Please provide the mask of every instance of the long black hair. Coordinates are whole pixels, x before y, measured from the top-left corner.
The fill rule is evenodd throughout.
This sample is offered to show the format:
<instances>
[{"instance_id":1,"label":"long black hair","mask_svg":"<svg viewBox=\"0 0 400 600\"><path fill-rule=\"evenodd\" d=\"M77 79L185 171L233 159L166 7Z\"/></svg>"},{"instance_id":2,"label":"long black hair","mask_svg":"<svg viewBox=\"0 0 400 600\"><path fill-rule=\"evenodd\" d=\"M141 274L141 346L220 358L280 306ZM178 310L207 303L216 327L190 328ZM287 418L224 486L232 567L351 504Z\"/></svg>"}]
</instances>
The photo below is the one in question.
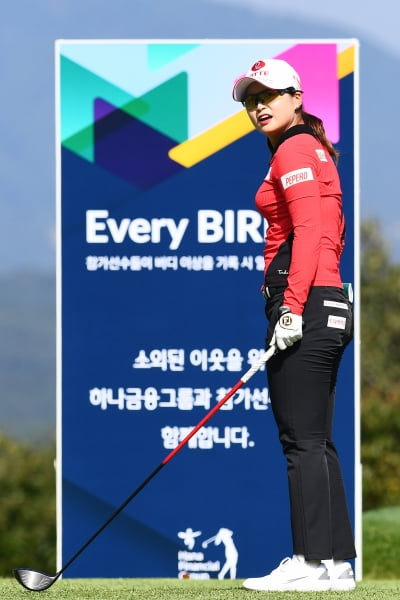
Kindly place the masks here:
<instances>
[{"instance_id":1,"label":"long black hair","mask_svg":"<svg viewBox=\"0 0 400 600\"><path fill-rule=\"evenodd\" d=\"M314 115L306 112L301 105L298 111L304 121L305 125L309 126L313 131L315 136L328 151L335 163L337 164L339 156L339 152L335 149L333 145L327 137L322 120Z\"/></svg>"}]
</instances>

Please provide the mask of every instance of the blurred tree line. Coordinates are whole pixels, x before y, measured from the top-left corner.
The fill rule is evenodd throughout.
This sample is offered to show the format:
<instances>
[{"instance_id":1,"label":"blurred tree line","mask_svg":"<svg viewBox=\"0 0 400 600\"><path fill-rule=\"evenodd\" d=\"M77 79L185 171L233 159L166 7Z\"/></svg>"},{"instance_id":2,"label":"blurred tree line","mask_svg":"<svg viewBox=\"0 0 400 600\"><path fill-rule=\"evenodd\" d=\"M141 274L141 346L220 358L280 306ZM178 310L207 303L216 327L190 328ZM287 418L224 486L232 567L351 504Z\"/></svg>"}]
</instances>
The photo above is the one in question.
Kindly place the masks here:
<instances>
[{"instance_id":1,"label":"blurred tree line","mask_svg":"<svg viewBox=\"0 0 400 600\"><path fill-rule=\"evenodd\" d=\"M1 496L0 525L0 576L11 576L13 567L28 567L55 572L56 566L56 532L55 471L54 464L56 447L47 445L43 447L32 446L8 439L4 435L0 435L0 474ZM25 564L29 560L34 564Z\"/></svg>"},{"instance_id":2,"label":"blurred tree line","mask_svg":"<svg viewBox=\"0 0 400 600\"><path fill-rule=\"evenodd\" d=\"M361 233L361 422L363 481L363 510L385 506L400 505L400 343L400 265L390 262L388 251L377 223L372 221L363 223Z\"/></svg>"},{"instance_id":3,"label":"blurred tree line","mask_svg":"<svg viewBox=\"0 0 400 600\"><path fill-rule=\"evenodd\" d=\"M400 505L400 344L400 264L393 264L377 223L370 220L362 225L361 236L361 413L363 480L363 510L387 506ZM55 448L53 444L42 447L22 444L0 435L0 472L1 494L0 529L0 576L10 576L14 567L26 566L51 573L56 572L56 512L55 489Z\"/></svg>"}]
</instances>

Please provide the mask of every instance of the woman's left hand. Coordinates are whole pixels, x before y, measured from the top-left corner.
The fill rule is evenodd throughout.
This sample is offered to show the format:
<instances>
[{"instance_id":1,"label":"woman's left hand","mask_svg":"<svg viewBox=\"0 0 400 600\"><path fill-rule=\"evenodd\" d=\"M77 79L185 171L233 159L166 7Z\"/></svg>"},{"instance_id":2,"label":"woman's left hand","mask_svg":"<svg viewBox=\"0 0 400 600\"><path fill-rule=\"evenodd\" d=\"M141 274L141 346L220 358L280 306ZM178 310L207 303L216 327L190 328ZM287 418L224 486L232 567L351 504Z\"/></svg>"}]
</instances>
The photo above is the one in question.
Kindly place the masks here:
<instances>
[{"instance_id":1,"label":"woman's left hand","mask_svg":"<svg viewBox=\"0 0 400 600\"><path fill-rule=\"evenodd\" d=\"M302 338L302 328L303 320L301 315L297 315L291 312L290 308L282 305L279 310L280 317L275 327L274 334L274 340L279 350L284 350L294 345L294 343Z\"/></svg>"}]
</instances>

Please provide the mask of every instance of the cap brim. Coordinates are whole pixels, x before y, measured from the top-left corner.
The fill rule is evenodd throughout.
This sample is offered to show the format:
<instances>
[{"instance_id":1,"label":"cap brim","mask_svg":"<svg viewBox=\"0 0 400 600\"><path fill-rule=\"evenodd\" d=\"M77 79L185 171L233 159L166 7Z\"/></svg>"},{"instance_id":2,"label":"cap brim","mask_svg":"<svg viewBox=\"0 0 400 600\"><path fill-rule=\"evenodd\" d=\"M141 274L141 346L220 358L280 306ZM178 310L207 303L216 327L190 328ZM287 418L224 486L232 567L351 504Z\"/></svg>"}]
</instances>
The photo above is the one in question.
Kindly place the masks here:
<instances>
[{"instance_id":1,"label":"cap brim","mask_svg":"<svg viewBox=\"0 0 400 600\"><path fill-rule=\"evenodd\" d=\"M234 85L232 93L234 101L241 102L245 99L246 91L250 84L256 81L252 78L248 77L244 77L237 80Z\"/></svg>"}]
</instances>

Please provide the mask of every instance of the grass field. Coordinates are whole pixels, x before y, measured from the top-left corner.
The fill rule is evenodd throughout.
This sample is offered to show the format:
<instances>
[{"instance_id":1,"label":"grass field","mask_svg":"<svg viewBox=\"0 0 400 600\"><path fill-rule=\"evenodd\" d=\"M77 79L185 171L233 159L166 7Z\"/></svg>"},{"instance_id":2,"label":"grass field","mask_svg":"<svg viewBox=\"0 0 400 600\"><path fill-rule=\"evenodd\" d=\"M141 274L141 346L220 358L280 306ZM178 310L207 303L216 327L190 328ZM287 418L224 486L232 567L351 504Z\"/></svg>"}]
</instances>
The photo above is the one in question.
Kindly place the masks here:
<instances>
[{"instance_id":1,"label":"grass field","mask_svg":"<svg viewBox=\"0 0 400 600\"><path fill-rule=\"evenodd\" d=\"M389 579L393 578L400 579L400 507L388 507L365 512L363 516L363 567L364 577L371 579Z\"/></svg>"},{"instance_id":2,"label":"grass field","mask_svg":"<svg viewBox=\"0 0 400 600\"><path fill-rule=\"evenodd\" d=\"M0 599L9 600L23 600L38 597L42 600L48 599L67 600L248 600L266 598L270 600L292 600L306 598L312 600L334 600L351 598L353 600L398 600L400 596L400 580L382 581L368 581L359 583L356 590L351 592L286 592L282 593L268 592L250 592L241 587L241 580L211 580L205 581L169 579L70 579L58 580L45 592L30 592L21 587L14 579L0 579Z\"/></svg>"}]
</instances>

